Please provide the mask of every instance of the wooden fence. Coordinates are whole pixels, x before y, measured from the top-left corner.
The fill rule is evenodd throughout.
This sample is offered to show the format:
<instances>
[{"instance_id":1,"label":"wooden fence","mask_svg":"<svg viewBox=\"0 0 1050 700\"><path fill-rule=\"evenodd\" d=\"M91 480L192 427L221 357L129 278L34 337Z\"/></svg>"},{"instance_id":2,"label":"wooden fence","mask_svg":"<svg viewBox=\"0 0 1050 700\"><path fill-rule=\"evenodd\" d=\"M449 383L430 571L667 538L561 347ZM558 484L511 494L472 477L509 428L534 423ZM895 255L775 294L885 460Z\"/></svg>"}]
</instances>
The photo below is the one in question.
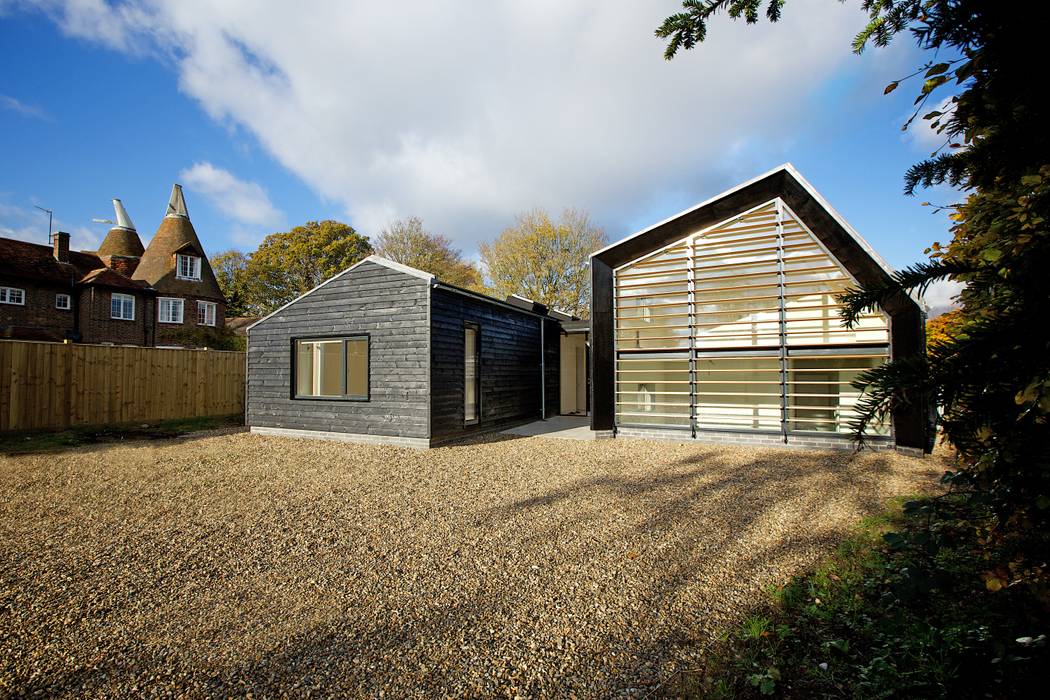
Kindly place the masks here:
<instances>
[{"instance_id":1,"label":"wooden fence","mask_svg":"<svg viewBox=\"0 0 1050 700\"><path fill-rule=\"evenodd\" d=\"M208 350L187 350L15 341L0 341L0 431L46 429L235 414L244 411L245 377L245 353Z\"/></svg>"}]
</instances>

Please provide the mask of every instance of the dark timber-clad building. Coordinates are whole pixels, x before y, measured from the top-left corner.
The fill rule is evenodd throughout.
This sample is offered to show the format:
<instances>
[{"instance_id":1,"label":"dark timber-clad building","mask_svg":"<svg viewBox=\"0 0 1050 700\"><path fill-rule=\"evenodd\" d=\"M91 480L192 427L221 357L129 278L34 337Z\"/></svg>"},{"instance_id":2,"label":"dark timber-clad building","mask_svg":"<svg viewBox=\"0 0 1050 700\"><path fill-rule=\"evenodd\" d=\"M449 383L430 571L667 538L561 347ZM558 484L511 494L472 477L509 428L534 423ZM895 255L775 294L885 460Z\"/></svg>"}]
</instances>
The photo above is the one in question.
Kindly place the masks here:
<instances>
[{"instance_id":1,"label":"dark timber-clad building","mask_svg":"<svg viewBox=\"0 0 1050 700\"><path fill-rule=\"evenodd\" d=\"M441 283L431 275L373 255L249 328L247 422L257 432L371 441L426 447L474 433L559 415L588 415L595 435L849 448L850 424L861 396L853 384L859 374L890 359L924 352L924 314L917 300L903 296L864 316L851 329L842 325L838 295L851 286L887 281L892 271L791 165L785 165L591 255L592 307L588 323L515 296L503 301ZM921 395L869 430L869 445L925 449L928 437Z\"/></svg>"},{"instance_id":2,"label":"dark timber-clad building","mask_svg":"<svg viewBox=\"0 0 1050 700\"><path fill-rule=\"evenodd\" d=\"M249 327L247 421L253 432L306 436L426 447L474 433L540 419L559 412L559 346L562 335L560 322L572 318L519 297L506 302L446 284L427 273L373 255Z\"/></svg>"}]
</instances>

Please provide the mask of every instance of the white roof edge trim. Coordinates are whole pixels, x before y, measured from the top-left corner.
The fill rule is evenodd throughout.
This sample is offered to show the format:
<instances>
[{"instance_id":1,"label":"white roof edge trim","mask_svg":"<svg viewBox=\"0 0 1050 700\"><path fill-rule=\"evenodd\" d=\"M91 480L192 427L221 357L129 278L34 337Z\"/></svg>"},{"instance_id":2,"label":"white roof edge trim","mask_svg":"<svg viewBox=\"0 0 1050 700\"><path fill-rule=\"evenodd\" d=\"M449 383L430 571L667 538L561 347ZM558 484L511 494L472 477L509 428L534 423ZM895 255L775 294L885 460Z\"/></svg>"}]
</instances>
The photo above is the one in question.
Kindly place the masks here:
<instances>
[{"instance_id":1,"label":"white roof edge trim","mask_svg":"<svg viewBox=\"0 0 1050 700\"><path fill-rule=\"evenodd\" d=\"M789 161L754 177L704 201L592 253L590 257L596 256L621 244L732 194L780 171L787 171L843 228L888 274L892 275L894 270L841 215L801 174Z\"/></svg>"},{"instance_id":2,"label":"white roof edge trim","mask_svg":"<svg viewBox=\"0 0 1050 700\"><path fill-rule=\"evenodd\" d=\"M537 303L531 299L518 294L511 293L508 298L512 297L529 303Z\"/></svg>"},{"instance_id":3,"label":"white roof edge trim","mask_svg":"<svg viewBox=\"0 0 1050 700\"><path fill-rule=\"evenodd\" d=\"M383 266L398 272L420 278L431 283L434 279L433 275L422 271L393 261L377 255L370 255L321 283L312 289L280 307L262 318L246 327L245 332L249 332L256 326L260 324L323 287L364 264L369 262Z\"/></svg>"},{"instance_id":4,"label":"white roof edge trim","mask_svg":"<svg viewBox=\"0 0 1050 700\"><path fill-rule=\"evenodd\" d=\"M664 219L642 230L627 236L593 253L588 257L593 257L618 246L627 241L642 235L650 231L736 192L780 171L788 171L794 174L798 173L790 163L784 163L720 193L680 212Z\"/></svg>"}]
</instances>

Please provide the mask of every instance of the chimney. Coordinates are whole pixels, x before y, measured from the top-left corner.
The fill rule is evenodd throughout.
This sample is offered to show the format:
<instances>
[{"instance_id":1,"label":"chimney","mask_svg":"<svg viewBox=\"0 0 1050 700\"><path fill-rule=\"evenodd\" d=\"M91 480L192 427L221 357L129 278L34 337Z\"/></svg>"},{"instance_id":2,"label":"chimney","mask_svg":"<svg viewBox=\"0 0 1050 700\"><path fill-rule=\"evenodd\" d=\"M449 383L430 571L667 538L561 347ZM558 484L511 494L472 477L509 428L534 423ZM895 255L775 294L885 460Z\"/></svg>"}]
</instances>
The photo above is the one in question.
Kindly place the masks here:
<instances>
[{"instance_id":1,"label":"chimney","mask_svg":"<svg viewBox=\"0 0 1050 700\"><path fill-rule=\"evenodd\" d=\"M56 260L63 263L69 262L69 254L70 234L65 232L60 231L54 234L53 241L53 254Z\"/></svg>"}]
</instances>

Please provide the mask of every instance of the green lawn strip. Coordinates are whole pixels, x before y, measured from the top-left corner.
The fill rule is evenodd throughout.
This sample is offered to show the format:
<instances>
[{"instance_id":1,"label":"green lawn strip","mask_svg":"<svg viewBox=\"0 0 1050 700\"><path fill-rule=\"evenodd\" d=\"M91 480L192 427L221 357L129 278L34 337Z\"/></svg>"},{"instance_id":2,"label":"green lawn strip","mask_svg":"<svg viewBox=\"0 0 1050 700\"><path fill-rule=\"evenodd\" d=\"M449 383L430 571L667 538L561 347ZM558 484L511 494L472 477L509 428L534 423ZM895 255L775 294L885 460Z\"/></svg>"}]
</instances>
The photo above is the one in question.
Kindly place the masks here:
<instances>
[{"instance_id":1,"label":"green lawn strip","mask_svg":"<svg viewBox=\"0 0 1050 700\"><path fill-rule=\"evenodd\" d=\"M166 439L197 431L218 429L243 425L243 414L226 415L146 422L138 422L106 426L86 426L57 431L43 431L0 433L0 454L13 455L56 451L92 444L133 440Z\"/></svg>"},{"instance_id":2,"label":"green lawn strip","mask_svg":"<svg viewBox=\"0 0 1050 700\"><path fill-rule=\"evenodd\" d=\"M1038 683L1050 658L1046 642L1049 622L1046 591L1022 584L993 591L989 581L990 558L983 544L988 520L983 509L957 496L938 499L895 500L882 515L864 520L821 566L771 593L770 605L747 618L735 632L726 637L703 671L684 673L667 689L669 694L702 697L845 697L849 698L926 697L1013 697Z\"/></svg>"}]
</instances>

